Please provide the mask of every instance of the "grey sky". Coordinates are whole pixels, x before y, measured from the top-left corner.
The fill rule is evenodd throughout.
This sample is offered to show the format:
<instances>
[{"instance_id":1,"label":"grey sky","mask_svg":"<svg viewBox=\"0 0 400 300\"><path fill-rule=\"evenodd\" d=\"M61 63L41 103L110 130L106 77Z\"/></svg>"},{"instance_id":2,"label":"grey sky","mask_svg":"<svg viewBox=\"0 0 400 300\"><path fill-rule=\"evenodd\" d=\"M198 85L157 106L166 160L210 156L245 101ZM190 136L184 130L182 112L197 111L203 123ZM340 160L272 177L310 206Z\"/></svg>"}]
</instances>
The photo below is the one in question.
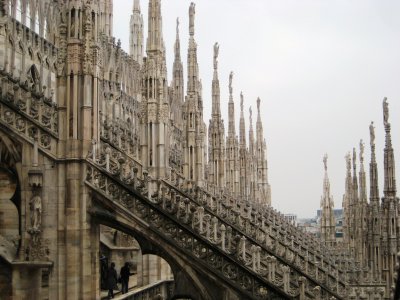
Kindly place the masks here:
<instances>
[{"instance_id":1,"label":"grey sky","mask_svg":"<svg viewBox=\"0 0 400 300\"><path fill-rule=\"evenodd\" d=\"M220 44L219 71L223 114L227 128L228 80L230 70L235 73L233 84L237 119L236 129L238 133L240 91L244 92L246 117L250 104L256 112L256 97L260 97L262 101L261 109L265 136L268 148L269 178L272 188L272 205L284 213L295 213L299 216L313 216L318 208L322 192L323 170L322 158L325 152L329 154L328 169L335 206L341 207L345 176L345 154L359 144L360 138L364 139L366 145L365 168L368 173L369 156L369 125L371 120L375 121L377 152L379 168L380 192L383 193L383 160L384 132L382 122L382 100L384 96L388 97L395 159L399 163L400 135L400 35L400 1L338 0L334 1L320 0L197 0L196 5L196 39L198 46L198 55L205 107L204 115L207 126L210 118L213 45L216 41ZM186 68L188 37L188 9L191 1L187 0L162 0L163 29L170 80L172 65L176 18L180 17L181 54ZM129 42L129 20L134 0L114 0L114 36L121 39L123 48L128 52ZM140 0L145 22L145 35L147 35L147 0ZM247 118L246 129L250 126Z\"/></svg>"}]
</instances>

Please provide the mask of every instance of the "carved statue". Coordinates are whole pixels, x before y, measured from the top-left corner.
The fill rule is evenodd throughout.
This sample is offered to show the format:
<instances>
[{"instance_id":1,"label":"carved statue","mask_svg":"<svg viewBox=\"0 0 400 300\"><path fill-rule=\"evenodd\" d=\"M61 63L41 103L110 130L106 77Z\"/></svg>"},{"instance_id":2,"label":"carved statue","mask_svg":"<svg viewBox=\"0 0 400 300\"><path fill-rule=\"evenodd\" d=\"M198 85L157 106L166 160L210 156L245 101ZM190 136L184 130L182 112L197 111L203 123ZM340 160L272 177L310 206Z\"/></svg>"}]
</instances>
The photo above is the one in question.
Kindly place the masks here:
<instances>
[{"instance_id":1,"label":"carved statue","mask_svg":"<svg viewBox=\"0 0 400 300\"><path fill-rule=\"evenodd\" d=\"M327 164L328 156L326 153L323 158L324 168L326 172L327 170Z\"/></svg>"},{"instance_id":2,"label":"carved statue","mask_svg":"<svg viewBox=\"0 0 400 300\"><path fill-rule=\"evenodd\" d=\"M40 196L38 195L36 195L32 197L29 203L30 205L30 210L31 216L30 214L31 221L31 225L33 229L39 230L41 226L41 221L42 205L42 201Z\"/></svg>"},{"instance_id":3,"label":"carved statue","mask_svg":"<svg viewBox=\"0 0 400 300\"><path fill-rule=\"evenodd\" d=\"M360 158L361 164L364 160L364 152L365 148L363 140L361 138L360 143Z\"/></svg>"},{"instance_id":4,"label":"carved statue","mask_svg":"<svg viewBox=\"0 0 400 300\"><path fill-rule=\"evenodd\" d=\"M75 37L75 19L72 15L71 20L70 33L70 37Z\"/></svg>"},{"instance_id":5,"label":"carved statue","mask_svg":"<svg viewBox=\"0 0 400 300\"><path fill-rule=\"evenodd\" d=\"M218 63L217 61L219 53L219 46L217 42L214 45L214 69L217 69Z\"/></svg>"},{"instance_id":6,"label":"carved statue","mask_svg":"<svg viewBox=\"0 0 400 300\"><path fill-rule=\"evenodd\" d=\"M232 84L233 76L233 74L234 76L233 71L231 71L229 77L229 91L231 95L232 93Z\"/></svg>"},{"instance_id":7,"label":"carved statue","mask_svg":"<svg viewBox=\"0 0 400 300\"><path fill-rule=\"evenodd\" d=\"M177 37L179 34L179 24L180 26L179 18L177 18L176 21L176 31Z\"/></svg>"},{"instance_id":8,"label":"carved statue","mask_svg":"<svg viewBox=\"0 0 400 300\"><path fill-rule=\"evenodd\" d=\"M189 10L189 31L190 35L194 35L194 26L195 10L195 3L192 2L190 5Z\"/></svg>"},{"instance_id":9,"label":"carved statue","mask_svg":"<svg viewBox=\"0 0 400 300\"><path fill-rule=\"evenodd\" d=\"M375 141L374 123L372 120L371 123L369 127L370 133L370 142L371 146L374 145Z\"/></svg>"},{"instance_id":10,"label":"carved statue","mask_svg":"<svg viewBox=\"0 0 400 300\"><path fill-rule=\"evenodd\" d=\"M260 112L260 101L261 101L259 97L257 99L257 110L259 114Z\"/></svg>"},{"instance_id":11,"label":"carved statue","mask_svg":"<svg viewBox=\"0 0 400 300\"><path fill-rule=\"evenodd\" d=\"M388 123L389 115L389 111L388 104L386 96L383 100L383 106L384 122L385 127Z\"/></svg>"},{"instance_id":12,"label":"carved statue","mask_svg":"<svg viewBox=\"0 0 400 300\"><path fill-rule=\"evenodd\" d=\"M242 91L240 95L241 100L240 104L241 108L241 111L243 111L243 105L244 99Z\"/></svg>"}]
</instances>

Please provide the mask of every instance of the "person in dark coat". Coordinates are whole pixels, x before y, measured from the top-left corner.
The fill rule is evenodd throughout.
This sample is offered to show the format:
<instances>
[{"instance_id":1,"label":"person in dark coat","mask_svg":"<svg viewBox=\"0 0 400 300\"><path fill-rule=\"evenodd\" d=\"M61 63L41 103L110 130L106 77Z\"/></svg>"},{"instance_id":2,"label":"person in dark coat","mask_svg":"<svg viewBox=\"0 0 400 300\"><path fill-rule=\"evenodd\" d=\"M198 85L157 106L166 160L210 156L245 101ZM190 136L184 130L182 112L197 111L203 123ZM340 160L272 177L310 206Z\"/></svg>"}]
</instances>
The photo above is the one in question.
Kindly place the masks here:
<instances>
[{"instance_id":1,"label":"person in dark coat","mask_svg":"<svg viewBox=\"0 0 400 300\"><path fill-rule=\"evenodd\" d=\"M115 297L114 296L113 291L116 286L117 286L117 282L118 278L117 277L117 273L115 269L115 264L116 263L112 262L109 269L108 268L107 279L107 286L109 291L108 292L108 296L110 299Z\"/></svg>"},{"instance_id":2,"label":"person in dark coat","mask_svg":"<svg viewBox=\"0 0 400 300\"><path fill-rule=\"evenodd\" d=\"M132 275L130 272L130 267L128 262L127 261L123 267L122 267L120 271L120 275L122 287L122 294L127 293L128 291L128 287L129 279L130 275Z\"/></svg>"}]
</instances>

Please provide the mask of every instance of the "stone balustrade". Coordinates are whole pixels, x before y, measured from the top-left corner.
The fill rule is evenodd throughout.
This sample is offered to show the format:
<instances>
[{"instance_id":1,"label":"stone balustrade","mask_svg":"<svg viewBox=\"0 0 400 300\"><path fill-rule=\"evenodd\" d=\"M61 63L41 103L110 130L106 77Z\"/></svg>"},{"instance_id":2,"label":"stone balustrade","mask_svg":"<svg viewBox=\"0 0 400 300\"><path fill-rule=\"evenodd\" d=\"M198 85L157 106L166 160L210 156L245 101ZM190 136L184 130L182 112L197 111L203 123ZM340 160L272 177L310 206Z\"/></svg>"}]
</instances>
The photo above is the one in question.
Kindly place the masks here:
<instances>
[{"instance_id":1,"label":"stone balustrade","mask_svg":"<svg viewBox=\"0 0 400 300\"><path fill-rule=\"evenodd\" d=\"M262 210L254 210L251 205L243 201L237 202L233 200L225 201L221 195L213 196L202 189L191 186L181 196L191 198L195 201L211 214L215 214L224 221L228 223L242 234L252 238L252 241L262 247L268 254L278 257L287 264L296 266L299 271L302 270L304 276L314 279L318 278L317 282L323 286L341 293L345 293L344 288L346 284L344 272L338 269L332 258L328 256L328 252L313 238L305 239L306 234L286 221L284 217L269 207L262 208ZM181 193L177 187L175 193Z\"/></svg>"},{"instance_id":2,"label":"stone balustrade","mask_svg":"<svg viewBox=\"0 0 400 300\"><path fill-rule=\"evenodd\" d=\"M52 98L45 97L43 92L38 91L34 86L30 86L27 82L23 82L19 78L15 78L10 74L0 70L0 77L1 83L0 87L1 101L6 105L27 118L56 136L58 135L58 106L54 103Z\"/></svg>"},{"instance_id":3,"label":"stone balustrade","mask_svg":"<svg viewBox=\"0 0 400 300\"><path fill-rule=\"evenodd\" d=\"M154 283L134 290L122 295L114 297L117 300L134 300L155 299L161 300L166 299L170 299L173 295L173 290L174 284L173 280L166 280L160 281Z\"/></svg>"},{"instance_id":4,"label":"stone balustrade","mask_svg":"<svg viewBox=\"0 0 400 300\"><path fill-rule=\"evenodd\" d=\"M340 297L345 290L346 286L341 276L341 272L322 257L309 250L307 246L302 245L299 231L296 237L288 236L283 230L275 228L249 207L233 205L233 201L227 202L221 197L214 197L190 185L185 193L174 186L168 181L151 179L145 172L139 177L131 160L111 152L118 151L107 145L103 145L89 154L88 160L100 169L100 173L91 168L89 169L97 174L88 174L91 184L110 194L117 189L118 183L111 183L112 180L117 180L139 192L155 205L180 223L186 225L223 253L251 272L289 295L296 296L303 290L305 295L303 299L313 299L315 294L315 288L321 285L321 294ZM265 219L273 221L279 218L271 212ZM132 204L122 197L121 202L129 208ZM104 172L109 175L112 179L99 175ZM305 282L300 284L299 278L305 278ZM106 178L101 183L98 178ZM292 229L292 233L297 233Z\"/></svg>"},{"instance_id":5,"label":"stone balustrade","mask_svg":"<svg viewBox=\"0 0 400 300\"><path fill-rule=\"evenodd\" d=\"M18 78L15 78L10 74L0 70L0 122L8 128L32 143L36 138L38 141L38 145L41 149L54 156L56 152L58 139L58 108L51 98L45 97L43 93L37 91Z\"/></svg>"}]
</instances>

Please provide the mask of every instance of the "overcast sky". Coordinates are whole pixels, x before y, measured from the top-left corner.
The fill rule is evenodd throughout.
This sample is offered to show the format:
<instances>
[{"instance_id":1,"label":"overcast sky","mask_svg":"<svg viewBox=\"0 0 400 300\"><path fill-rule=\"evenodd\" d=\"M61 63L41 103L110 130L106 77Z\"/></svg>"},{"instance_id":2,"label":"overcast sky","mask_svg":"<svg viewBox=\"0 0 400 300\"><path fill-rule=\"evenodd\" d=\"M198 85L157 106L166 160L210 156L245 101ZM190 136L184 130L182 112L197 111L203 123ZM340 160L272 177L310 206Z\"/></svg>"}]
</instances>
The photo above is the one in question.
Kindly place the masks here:
<instances>
[{"instance_id":1,"label":"overcast sky","mask_svg":"<svg viewBox=\"0 0 400 300\"><path fill-rule=\"evenodd\" d=\"M235 74L233 83L236 118L236 129L238 134L240 90L245 94L246 126L248 131L248 108L251 104L256 113L256 100L259 96L262 102L261 109L264 131L268 149L269 179L272 189L272 205L284 213L294 213L301 217L313 217L320 204L324 171L322 161L324 153L328 153L328 171L331 183L331 190L337 208L341 207L345 180L345 154L354 147L359 148L359 139L364 139L366 145L365 168L368 173L370 155L369 136L369 123L374 120L376 127L376 144L379 168L380 193L383 194L383 159L384 137L382 110L382 98L388 96L395 160L400 163L400 17L400 1L380 0L273 0L197 0L196 5L196 34L200 75L203 83L204 115L207 126L210 118L213 45L216 41L220 44L219 67L222 112L227 126L228 80L230 70ZM163 0L162 5L164 39L167 51L167 64L171 81L176 18L180 17L181 54L184 61L186 78L186 63L188 39L188 10L191 0ZM114 0L114 36L121 39L123 48L129 52L129 21L134 0ZM147 36L147 0L140 0L145 22L145 36Z\"/></svg>"}]
</instances>

